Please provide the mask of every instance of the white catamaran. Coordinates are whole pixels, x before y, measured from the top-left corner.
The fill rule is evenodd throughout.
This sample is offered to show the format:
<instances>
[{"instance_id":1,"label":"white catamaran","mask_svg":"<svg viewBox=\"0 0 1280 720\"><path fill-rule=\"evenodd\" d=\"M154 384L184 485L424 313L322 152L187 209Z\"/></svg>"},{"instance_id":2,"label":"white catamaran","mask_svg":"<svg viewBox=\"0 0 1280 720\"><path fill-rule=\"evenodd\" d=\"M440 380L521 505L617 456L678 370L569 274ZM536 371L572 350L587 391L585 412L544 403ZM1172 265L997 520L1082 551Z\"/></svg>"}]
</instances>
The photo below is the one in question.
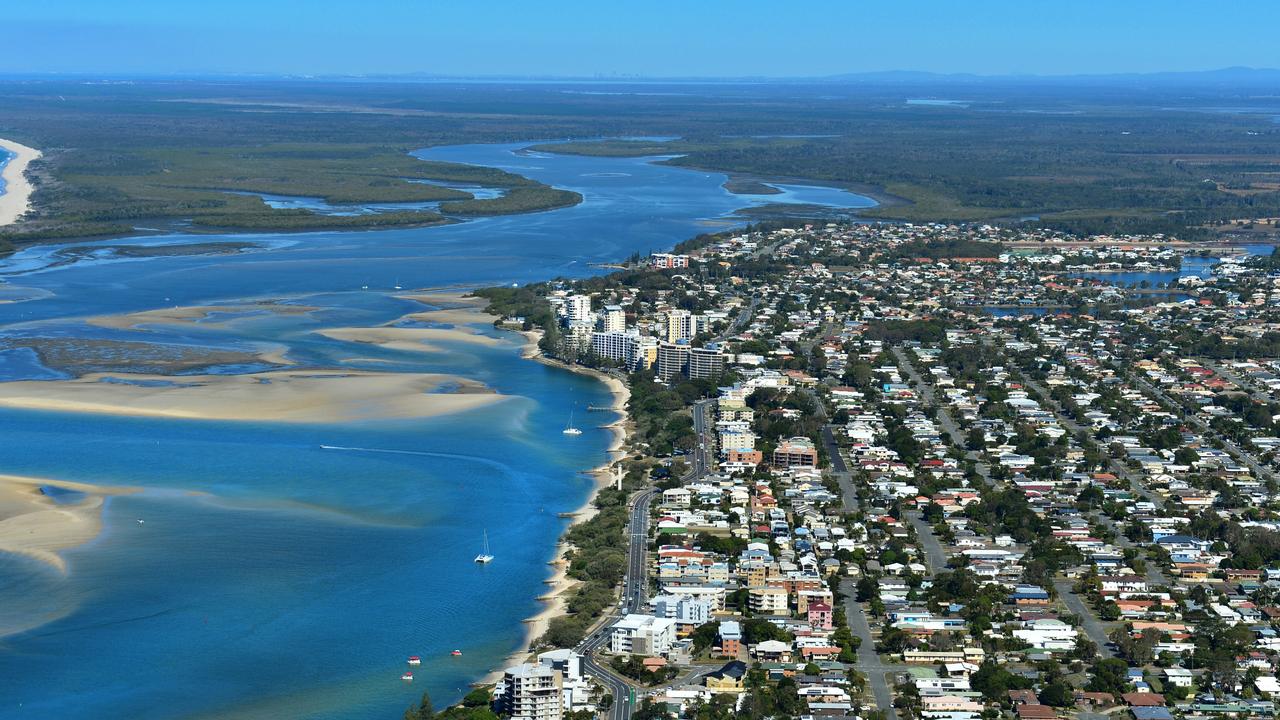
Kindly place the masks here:
<instances>
[{"instance_id":1,"label":"white catamaran","mask_svg":"<svg viewBox=\"0 0 1280 720\"><path fill-rule=\"evenodd\" d=\"M487 531L483 531L483 552L475 557L474 562L482 564L490 563L495 558L490 552L489 544L487 538Z\"/></svg>"},{"instance_id":2,"label":"white catamaran","mask_svg":"<svg viewBox=\"0 0 1280 720\"><path fill-rule=\"evenodd\" d=\"M563 431L564 434L569 435L581 435L583 431L573 426L573 411L571 410L570 418L566 427Z\"/></svg>"}]
</instances>

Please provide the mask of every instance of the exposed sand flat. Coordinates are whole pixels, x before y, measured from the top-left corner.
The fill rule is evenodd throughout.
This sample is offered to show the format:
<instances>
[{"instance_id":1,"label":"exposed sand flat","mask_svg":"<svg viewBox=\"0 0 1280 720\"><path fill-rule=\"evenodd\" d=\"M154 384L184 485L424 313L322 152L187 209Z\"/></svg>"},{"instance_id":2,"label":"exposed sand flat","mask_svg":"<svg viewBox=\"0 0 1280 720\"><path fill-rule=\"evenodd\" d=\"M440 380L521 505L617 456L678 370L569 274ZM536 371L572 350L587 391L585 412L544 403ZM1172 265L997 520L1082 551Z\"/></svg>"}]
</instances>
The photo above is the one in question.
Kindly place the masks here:
<instances>
[{"instance_id":1,"label":"exposed sand flat","mask_svg":"<svg viewBox=\"0 0 1280 720\"><path fill-rule=\"evenodd\" d=\"M172 325L183 325L197 323L212 327L222 326L243 318L232 318L214 321L206 320L211 314L220 313L235 314L258 313L270 313L287 316L302 315L315 311L317 307L264 302L243 304L199 306L179 306L115 315L90 317L85 322L100 327L125 330L136 329L141 325L155 324Z\"/></svg>"},{"instance_id":2,"label":"exposed sand flat","mask_svg":"<svg viewBox=\"0 0 1280 720\"><path fill-rule=\"evenodd\" d=\"M361 372L357 371L289 371L283 370L247 375L175 377L118 373L95 373L67 381L21 381L0 384L0 407L9 407L74 412L210 420L316 423L427 417L464 411L498 402L505 398L478 382L450 375ZM457 392L433 392L449 386Z\"/></svg>"},{"instance_id":3,"label":"exposed sand flat","mask_svg":"<svg viewBox=\"0 0 1280 720\"><path fill-rule=\"evenodd\" d=\"M0 148L16 154L4 167L1 173L5 185L3 194L0 194L0 227L17 222L30 208L30 198L34 188L26 177L26 171L30 163L43 155L40 151L9 140L0 139Z\"/></svg>"},{"instance_id":4,"label":"exposed sand flat","mask_svg":"<svg viewBox=\"0 0 1280 720\"><path fill-rule=\"evenodd\" d=\"M452 308L419 312L406 315L403 319L434 323L438 323L455 325L492 324L495 317L477 308Z\"/></svg>"},{"instance_id":5,"label":"exposed sand flat","mask_svg":"<svg viewBox=\"0 0 1280 720\"><path fill-rule=\"evenodd\" d=\"M368 328L332 328L315 331L320 335L332 339L357 343L371 344L386 348L422 352L438 352L442 350L438 345L431 345L433 341L461 342L489 346L495 346L503 343L500 339L461 329L427 328L408 328L383 326Z\"/></svg>"},{"instance_id":6,"label":"exposed sand flat","mask_svg":"<svg viewBox=\"0 0 1280 720\"><path fill-rule=\"evenodd\" d=\"M436 306L443 304L456 305L478 308L483 308L489 303L486 299L472 295L465 292L441 290L442 291L428 291L397 295L398 298L412 300L426 304Z\"/></svg>"},{"instance_id":7,"label":"exposed sand flat","mask_svg":"<svg viewBox=\"0 0 1280 720\"><path fill-rule=\"evenodd\" d=\"M101 530L101 512L104 495L132 492L130 488L100 487L69 482L0 474L0 552L16 553L42 561L65 573L68 567L59 552L93 540ZM60 505L40 492L41 485L51 485L86 493L85 498L73 504Z\"/></svg>"}]
</instances>

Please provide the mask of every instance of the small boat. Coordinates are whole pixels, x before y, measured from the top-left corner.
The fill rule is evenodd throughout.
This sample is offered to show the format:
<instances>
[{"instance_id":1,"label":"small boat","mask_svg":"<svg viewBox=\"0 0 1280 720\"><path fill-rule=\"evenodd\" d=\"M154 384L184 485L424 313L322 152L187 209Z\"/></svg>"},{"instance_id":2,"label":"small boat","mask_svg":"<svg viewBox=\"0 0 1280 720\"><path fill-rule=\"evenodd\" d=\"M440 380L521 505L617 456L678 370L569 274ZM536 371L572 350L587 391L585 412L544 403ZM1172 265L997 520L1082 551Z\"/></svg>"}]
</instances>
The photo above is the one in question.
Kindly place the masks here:
<instances>
[{"instance_id":1,"label":"small boat","mask_svg":"<svg viewBox=\"0 0 1280 720\"><path fill-rule=\"evenodd\" d=\"M563 434L574 436L583 434L581 430L573 426L573 414L571 409L570 417L566 427L563 431Z\"/></svg>"},{"instance_id":2,"label":"small boat","mask_svg":"<svg viewBox=\"0 0 1280 720\"><path fill-rule=\"evenodd\" d=\"M410 656L407 661L408 665L416 666L421 664L421 660L419 656Z\"/></svg>"},{"instance_id":3,"label":"small boat","mask_svg":"<svg viewBox=\"0 0 1280 720\"><path fill-rule=\"evenodd\" d=\"M487 531L484 531L483 538L483 552L475 557L474 562L481 564L486 564L491 562L495 557L490 553L489 546L487 539Z\"/></svg>"},{"instance_id":4,"label":"small boat","mask_svg":"<svg viewBox=\"0 0 1280 720\"><path fill-rule=\"evenodd\" d=\"M463 654L461 650L454 649L451 653L452 656L460 656Z\"/></svg>"},{"instance_id":5,"label":"small boat","mask_svg":"<svg viewBox=\"0 0 1280 720\"><path fill-rule=\"evenodd\" d=\"M402 681L411 682L414 677L412 672L405 672L401 677Z\"/></svg>"},{"instance_id":6,"label":"small boat","mask_svg":"<svg viewBox=\"0 0 1280 720\"><path fill-rule=\"evenodd\" d=\"M146 522L142 519L139 519L137 520L138 524L143 524Z\"/></svg>"}]
</instances>

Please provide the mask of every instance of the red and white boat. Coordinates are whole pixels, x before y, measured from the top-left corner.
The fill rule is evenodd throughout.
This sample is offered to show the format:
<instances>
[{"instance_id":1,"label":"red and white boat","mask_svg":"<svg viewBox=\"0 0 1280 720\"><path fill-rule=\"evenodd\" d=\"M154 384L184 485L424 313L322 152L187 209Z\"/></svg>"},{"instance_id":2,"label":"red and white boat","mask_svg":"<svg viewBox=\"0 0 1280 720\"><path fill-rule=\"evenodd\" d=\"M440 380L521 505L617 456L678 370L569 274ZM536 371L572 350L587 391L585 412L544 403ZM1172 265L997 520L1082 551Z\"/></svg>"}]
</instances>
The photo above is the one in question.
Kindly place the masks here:
<instances>
[{"instance_id":1,"label":"red and white boat","mask_svg":"<svg viewBox=\"0 0 1280 720\"><path fill-rule=\"evenodd\" d=\"M407 661L408 665L416 666L421 664L421 660L419 656L410 656Z\"/></svg>"},{"instance_id":2,"label":"red and white boat","mask_svg":"<svg viewBox=\"0 0 1280 720\"><path fill-rule=\"evenodd\" d=\"M414 676L412 672L405 672L401 677L401 679L408 682L412 681Z\"/></svg>"},{"instance_id":3,"label":"red and white boat","mask_svg":"<svg viewBox=\"0 0 1280 720\"><path fill-rule=\"evenodd\" d=\"M453 656L460 656L463 654L461 650L456 650L456 649L451 652L452 657Z\"/></svg>"}]
</instances>

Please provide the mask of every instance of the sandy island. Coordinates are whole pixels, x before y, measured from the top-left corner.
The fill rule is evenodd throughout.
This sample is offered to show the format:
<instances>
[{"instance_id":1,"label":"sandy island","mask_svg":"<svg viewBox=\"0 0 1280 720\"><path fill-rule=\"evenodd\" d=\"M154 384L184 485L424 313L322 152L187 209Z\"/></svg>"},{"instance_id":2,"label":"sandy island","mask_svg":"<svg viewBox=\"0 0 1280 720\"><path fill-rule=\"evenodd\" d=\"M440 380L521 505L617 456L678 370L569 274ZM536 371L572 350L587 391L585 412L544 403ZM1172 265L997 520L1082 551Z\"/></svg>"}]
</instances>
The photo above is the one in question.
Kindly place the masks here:
<instances>
[{"instance_id":1,"label":"sandy island","mask_svg":"<svg viewBox=\"0 0 1280 720\"><path fill-rule=\"evenodd\" d=\"M0 552L16 553L41 561L64 573L68 570L60 552L92 540L102 529L101 513L105 495L133 492L132 488L102 487L71 482L0 474ZM84 499L72 504L60 505L40 491L40 486L52 486L85 493Z\"/></svg>"},{"instance_id":2,"label":"sandy island","mask_svg":"<svg viewBox=\"0 0 1280 720\"><path fill-rule=\"evenodd\" d=\"M30 198L33 191L32 185L25 175L29 164L43 155L40 151L9 140L0 139L0 147L15 154L5 165L0 175L4 181L4 192L0 196L0 226L16 223L30 208Z\"/></svg>"},{"instance_id":3,"label":"sandy island","mask_svg":"<svg viewBox=\"0 0 1280 720\"><path fill-rule=\"evenodd\" d=\"M473 409L506 399L479 382L453 375L363 372L359 371L292 371L282 370L246 375L163 376L120 373L94 373L66 381L23 381L0 383L0 407L190 419L316 423L430 417Z\"/></svg>"}]
</instances>

